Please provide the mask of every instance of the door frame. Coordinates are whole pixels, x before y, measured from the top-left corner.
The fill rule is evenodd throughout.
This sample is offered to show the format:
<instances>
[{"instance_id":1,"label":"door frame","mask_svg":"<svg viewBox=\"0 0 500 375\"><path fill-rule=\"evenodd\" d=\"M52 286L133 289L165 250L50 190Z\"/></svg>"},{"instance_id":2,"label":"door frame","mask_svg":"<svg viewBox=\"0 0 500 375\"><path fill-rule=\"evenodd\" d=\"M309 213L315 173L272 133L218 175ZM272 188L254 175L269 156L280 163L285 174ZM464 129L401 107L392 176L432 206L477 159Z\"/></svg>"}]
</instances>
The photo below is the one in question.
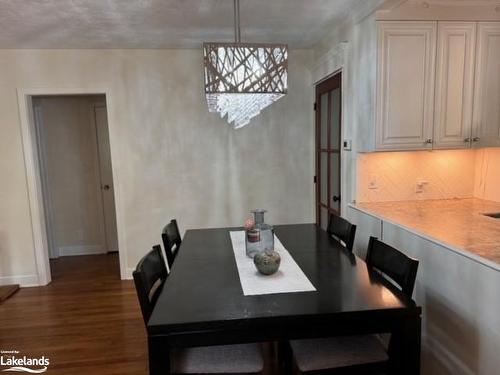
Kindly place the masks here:
<instances>
[{"instance_id":1,"label":"door frame","mask_svg":"<svg viewBox=\"0 0 500 375\"><path fill-rule=\"evenodd\" d=\"M111 109L113 106L112 95L109 89L100 87L96 88L61 88L48 87L44 88L18 88L17 92L24 159L26 174L34 252L37 271L38 285L48 285L51 281L51 277L47 231L47 224L45 218L45 210L42 189L41 172L36 134L32 96L69 95L105 95L106 99L108 119L108 129L109 133L113 180L115 185L115 202L118 238L120 270L121 279L129 279L127 263L126 234L124 224L124 212L121 202L121 183L116 141L118 128Z\"/></svg>"},{"instance_id":2,"label":"door frame","mask_svg":"<svg viewBox=\"0 0 500 375\"><path fill-rule=\"evenodd\" d=\"M342 69L340 69L316 83L314 88L315 94L315 162L316 190L315 200L316 224L320 225L321 217L321 208L326 208L329 216L333 211L341 215L343 204L343 190L342 186L343 162L343 149L342 145L343 133L343 76ZM339 158L338 165L339 176L338 189L340 195L339 210L331 209L330 200L334 198L331 195L331 178L327 179L327 208L322 204L320 195L321 183L320 156L322 151L320 142L321 130L321 95L331 91L338 87L340 90L339 123L339 143L338 154ZM327 173L330 177L331 169L331 109L331 97L329 93L328 98L328 104L327 121L329 125L327 129L327 146L326 151L328 155L327 164Z\"/></svg>"},{"instance_id":3,"label":"door frame","mask_svg":"<svg viewBox=\"0 0 500 375\"><path fill-rule=\"evenodd\" d=\"M45 131L44 129L42 107L33 104L33 111L34 115L33 119L35 128L37 142L38 152L37 156L39 165L42 196L44 204L44 215L48 228L53 228L53 204L52 195L48 187L46 164L44 158L46 154L45 146ZM49 258L59 258L59 253L55 247L54 230L47 230L47 241L49 256Z\"/></svg>"}]
</instances>

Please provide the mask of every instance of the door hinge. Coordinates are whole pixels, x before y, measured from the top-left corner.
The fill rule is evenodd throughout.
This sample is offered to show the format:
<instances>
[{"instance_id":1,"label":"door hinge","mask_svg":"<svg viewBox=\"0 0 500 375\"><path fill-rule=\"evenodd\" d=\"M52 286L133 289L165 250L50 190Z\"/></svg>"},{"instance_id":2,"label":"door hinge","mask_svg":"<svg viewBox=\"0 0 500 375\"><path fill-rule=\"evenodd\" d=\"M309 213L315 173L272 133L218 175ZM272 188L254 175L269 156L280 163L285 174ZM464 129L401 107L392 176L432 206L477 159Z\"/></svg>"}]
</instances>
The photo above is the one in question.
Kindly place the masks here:
<instances>
[{"instance_id":1,"label":"door hinge","mask_svg":"<svg viewBox=\"0 0 500 375\"><path fill-rule=\"evenodd\" d=\"M317 176L314 176L313 181L315 183L317 183Z\"/></svg>"},{"instance_id":2,"label":"door hinge","mask_svg":"<svg viewBox=\"0 0 500 375\"><path fill-rule=\"evenodd\" d=\"M318 103L314 102L314 111L318 110L317 109L317 104Z\"/></svg>"}]
</instances>

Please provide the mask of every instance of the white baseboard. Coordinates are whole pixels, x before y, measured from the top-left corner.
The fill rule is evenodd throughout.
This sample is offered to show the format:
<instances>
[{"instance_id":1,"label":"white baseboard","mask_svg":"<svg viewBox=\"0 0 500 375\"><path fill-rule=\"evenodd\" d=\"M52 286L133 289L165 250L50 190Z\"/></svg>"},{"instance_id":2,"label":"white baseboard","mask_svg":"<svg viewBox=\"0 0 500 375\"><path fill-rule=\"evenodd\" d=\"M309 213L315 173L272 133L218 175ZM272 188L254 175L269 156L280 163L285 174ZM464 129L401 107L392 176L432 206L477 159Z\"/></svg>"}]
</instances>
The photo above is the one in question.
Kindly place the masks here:
<instances>
[{"instance_id":1,"label":"white baseboard","mask_svg":"<svg viewBox=\"0 0 500 375\"><path fill-rule=\"evenodd\" d=\"M18 284L22 287L28 287L39 286L38 276L36 275L18 275L16 276L1 276L0 279L0 285L5 285Z\"/></svg>"},{"instance_id":2,"label":"white baseboard","mask_svg":"<svg viewBox=\"0 0 500 375\"><path fill-rule=\"evenodd\" d=\"M123 280L129 280L133 279L133 271L136 269L132 268L127 268L126 270L126 274L124 276Z\"/></svg>"},{"instance_id":3,"label":"white baseboard","mask_svg":"<svg viewBox=\"0 0 500 375\"><path fill-rule=\"evenodd\" d=\"M41 286L39 282L37 274L32 275L20 275L4 276L0 276L0 285L6 285L17 284L21 287L34 287ZM134 270L133 268L127 268L124 280L132 280L133 278L132 274ZM70 255L78 255L76 254L67 254ZM91 254L86 252L85 254Z\"/></svg>"},{"instance_id":4,"label":"white baseboard","mask_svg":"<svg viewBox=\"0 0 500 375\"><path fill-rule=\"evenodd\" d=\"M77 245L75 246L62 246L58 248L59 256L75 256L82 255L101 254L105 253L102 245Z\"/></svg>"}]
</instances>

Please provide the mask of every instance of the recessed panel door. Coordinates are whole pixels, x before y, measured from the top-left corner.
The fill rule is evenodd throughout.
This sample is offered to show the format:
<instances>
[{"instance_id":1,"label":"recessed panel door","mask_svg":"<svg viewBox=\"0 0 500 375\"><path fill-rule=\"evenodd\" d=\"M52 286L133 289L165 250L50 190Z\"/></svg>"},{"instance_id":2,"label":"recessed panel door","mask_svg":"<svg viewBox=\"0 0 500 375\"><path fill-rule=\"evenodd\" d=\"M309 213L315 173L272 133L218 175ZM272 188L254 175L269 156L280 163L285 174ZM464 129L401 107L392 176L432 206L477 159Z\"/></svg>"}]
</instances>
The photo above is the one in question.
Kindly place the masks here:
<instances>
[{"instance_id":1,"label":"recessed panel door","mask_svg":"<svg viewBox=\"0 0 500 375\"><path fill-rule=\"evenodd\" d=\"M316 188L317 224L326 229L328 222L328 218L331 213L340 214L341 190L340 192L341 150L341 72L316 86L316 182L317 184Z\"/></svg>"}]
</instances>

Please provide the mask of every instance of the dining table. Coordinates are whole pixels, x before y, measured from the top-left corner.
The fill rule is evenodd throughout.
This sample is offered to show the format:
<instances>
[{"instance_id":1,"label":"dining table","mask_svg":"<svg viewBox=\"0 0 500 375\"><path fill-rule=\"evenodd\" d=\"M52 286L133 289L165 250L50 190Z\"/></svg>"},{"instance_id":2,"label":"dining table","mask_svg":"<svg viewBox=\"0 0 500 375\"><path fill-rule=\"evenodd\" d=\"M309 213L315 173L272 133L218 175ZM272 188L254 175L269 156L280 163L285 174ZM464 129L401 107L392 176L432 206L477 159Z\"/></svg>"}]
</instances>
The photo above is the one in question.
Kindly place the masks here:
<instances>
[{"instance_id":1,"label":"dining table","mask_svg":"<svg viewBox=\"0 0 500 375\"><path fill-rule=\"evenodd\" d=\"M378 273L369 267L364 260L349 251L316 224L275 225L275 235L314 287L311 291L250 295L244 295L230 234L243 228L187 229L174 263L161 291L147 326L150 375L170 374L170 350L177 348L261 342L285 343L289 340L367 334L391 334L388 349L390 374L420 374L421 318L421 307Z\"/></svg>"}]
</instances>

